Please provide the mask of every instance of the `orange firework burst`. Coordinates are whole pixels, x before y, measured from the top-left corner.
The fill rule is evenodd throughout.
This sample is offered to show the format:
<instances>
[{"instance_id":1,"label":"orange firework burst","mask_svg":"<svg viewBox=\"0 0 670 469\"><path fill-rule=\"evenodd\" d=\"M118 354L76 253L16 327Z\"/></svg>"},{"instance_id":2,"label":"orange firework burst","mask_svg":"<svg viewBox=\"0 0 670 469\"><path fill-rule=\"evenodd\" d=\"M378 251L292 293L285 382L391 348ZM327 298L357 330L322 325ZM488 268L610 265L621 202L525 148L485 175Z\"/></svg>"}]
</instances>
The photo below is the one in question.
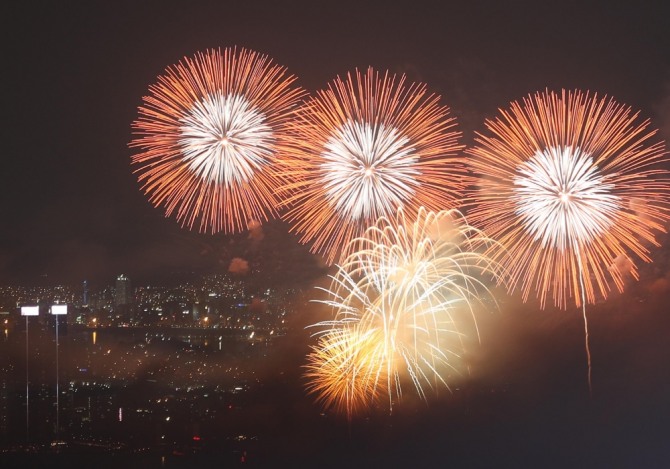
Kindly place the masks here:
<instances>
[{"instance_id":1,"label":"orange firework burst","mask_svg":"<svg viewBox=\"0 0 670 469\"><path fill-rule=\"evenodd\" d=\"M350 418L355 414L373 405L379 400L382 389L378 386L379 381L385 381L384 370L380 370L378 364L383 359L379 356L383 354L382 341L379 336L379 331L374 330L362 331L353 328L333 329L321 337L308 356L305 375L308 380L307 391L316 396L316 400L326 408L332 408L338 412L345 413Z\"/></svg>"},{"instance_id":2,"label":"orange firework burst","mask_svg":"<svg viewBox=\"0 0 670 469\"><path fill-rule=\"evenodd\" d=\"M457 143L460 134L454 130L455 123L447 107L439 105L439 96L427 96L426 87L420 84L406 85L405 78L380 74L369 67L367 73L348 74L345 80L338 78L324 91L320 91L300 109L295 133L299 136L295 149L282 158L284 173L293 181L283 187L287 206L286 218L292 225L292 230L300 233L302 242L312 242L312 251L323 254L329 263L346 256L347 252L340 252L350 240L360 235L381 216L393 216L400 206L411 217L422 206L432 210L454 208L467 183L464 162L457 154L462 147Z\"/></svg>"},{"instance_id":3,"label":"orange firework burst","mask_svg":"<svg viewBox=\"0 0 670 469\"><path fill-rule=\"evenodd\" d=\"M512 105L510 111L501 111L501 117L486 122L490 135L478 135L476 146L468 151L472 168L480 177L469 219L505 248L497 256L509 270L511 291L519 287L525 301L535 289L543 307L550 292L555 305L566 309L570 297L577 305L595 302L596 294L606 297L613 285L622 291L626 270L637 276L631 256L650 262L647 244L657 245L654 232L664 231L664 224L668 219L669 184L668 171L658 165L664 160L665 151L663 143L648 143L656 132L648 130L649 121L638 122L630 108L603 97L591 96L587 93L563 91L560 95L552 92L538 93Z\"/></svg>"},{"instance_id":4,"label":"orange firework burst","mask_svg":"<svg viewBox=\"0 0 670 469\"><path fill-rule=\"evenodd\" d=\"M287 145L285 130L289 118L304 92L291 86L296 77L286 75L285 68L273 64L269 58L249 50L229 48L198 53L194 58L186 58L159 77L157 83L149 87L150 95L143 98L144 104L139 107L139 117L132 126L136 135L130 146L141 150L131 158L139 179L153 206L165 206L166 216L174 215L184 225L191 229L197 224L202 232L236 232L247 228L250 221L267 219L275 214L279 201L276 190L286 182L275 166L275 158Z\"/></svg>"},{"instance_id":5,"label":"orange firework burst","mask_svg":"<svg viewBox=\"0 0 670 469\"><path fill-rule=\"evenodd\" d=\"M477 146L470 150L472 168L482 176L474 197L477 204L470 218L505 248L491 255L506 266L510 275L509 291L520 288L525 302L533 288L537 293L543 308L550 291L555 305L566 309L570 297L582 309L588 370L588 385L591 393L591 359L586 304L595 302L596 292L605 298L613 285L622 292L627 271L637 278L637 272L631 256L650 262L649 252L645 244L658 245L653 232L664 231L664 224L669 219L670 183L668 172L659 165L664 161L665 149L663 143L648 143L655 132L647 130L649 121L639 122L629 108L606 98L591 97L588 93L562 91L561 95L547 92L524 99L523 104L513 103L510 112L502 111L502 118L486 122L491 136L479 135Z\"/></svg>"},{"instance_id":6,"label":"orange firework burst","mask_svg":"<svg viewBox=\"0 0 670 469\"><path fill-rule=\"evenodd\" d=\"M420 209L415 220L407 219L401 209L393 219L382 217L360 237L351 241L350 254L339 268L327 293L329 298L322 302L334 309L334 320L315 324L325 330L309 357L307 377L311 380L308 388L325 406L352 413L380 402L384 396L388 399L389 411L401 398L406 384L411 384L420 398L427 399L427 391L446 386L450 376L459 374L464 365L461 355L465 348L466 327L477 333L474 307L489 290L479 277L500 275L498 266L482 253L491 241L483 233L469 226L461 214L454 210L435 213Z\"/></svg>"}]
</instances>

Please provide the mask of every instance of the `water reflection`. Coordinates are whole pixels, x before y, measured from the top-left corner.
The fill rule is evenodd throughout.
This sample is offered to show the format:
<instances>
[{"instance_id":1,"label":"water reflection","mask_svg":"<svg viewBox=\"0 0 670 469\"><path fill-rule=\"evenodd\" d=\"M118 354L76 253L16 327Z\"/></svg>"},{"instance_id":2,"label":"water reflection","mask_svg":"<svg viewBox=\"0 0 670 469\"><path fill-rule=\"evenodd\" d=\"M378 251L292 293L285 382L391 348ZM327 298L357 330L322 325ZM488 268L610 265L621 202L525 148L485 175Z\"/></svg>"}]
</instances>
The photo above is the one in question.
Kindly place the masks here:
<instances>
[{"instance_id":1,"label":"water reflection","mask_svg":"<svg viewBox=\"0 0 670 469\"><path fill-rule=\"evenodd\" d=\"M92 330L82 325L70 325L60 330L60 375L64 385L60 391L60 421L58 438L72 445L109 451L156 451L170 456L196 453L207 441L216 441L217 449L223 443L227 455L234 455L251 444L231 439L252 421L264 421L252 412L249 395L261 387L260 369L264 369L272 345L248 340L248 331L149 328L107 328ZM26 407L25 356L25 334L19 329L8 328L0 345L0 445L25 444ZM47 324L30 330L31 381L30 386L30 443L49 443L55 438L56 414L56 383L53 371L55 362L53 330ZM14 433L2 432L4 422L17 428Z\"/></svg>"}]
</instances>

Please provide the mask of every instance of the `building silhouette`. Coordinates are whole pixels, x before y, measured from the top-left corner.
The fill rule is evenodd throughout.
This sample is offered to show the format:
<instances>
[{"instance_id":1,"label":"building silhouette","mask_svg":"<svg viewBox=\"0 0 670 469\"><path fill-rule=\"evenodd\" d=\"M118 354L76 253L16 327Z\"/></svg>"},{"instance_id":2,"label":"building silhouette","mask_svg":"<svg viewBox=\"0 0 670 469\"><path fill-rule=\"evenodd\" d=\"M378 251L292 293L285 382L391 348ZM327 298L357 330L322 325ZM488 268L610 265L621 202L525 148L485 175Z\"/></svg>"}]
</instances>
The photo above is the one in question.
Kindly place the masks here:
<instances>
[{"instance_id":1,"label":"building silhouette","mask_svg":"<svg viewBox=\"0 0 670 469\"><path fill-rule=\"evenodd\" d=\"M115 287L114 305L118 307L119 306L129 305L133 302L132 297L131 283L129 278L123 274L122 274L117 277Z\"/></svg>"},{"instance_id":2,"label":"building silhouette","mask_svg":"<svg viewBox=\"0 0 670 469\"><path fill-rule=\"evenodd\" d=\"M83 280L83 292L82 305L83 307L87 307L89 303L88 289L88 285L87 280Z\"/></svg>"}]
</instances>

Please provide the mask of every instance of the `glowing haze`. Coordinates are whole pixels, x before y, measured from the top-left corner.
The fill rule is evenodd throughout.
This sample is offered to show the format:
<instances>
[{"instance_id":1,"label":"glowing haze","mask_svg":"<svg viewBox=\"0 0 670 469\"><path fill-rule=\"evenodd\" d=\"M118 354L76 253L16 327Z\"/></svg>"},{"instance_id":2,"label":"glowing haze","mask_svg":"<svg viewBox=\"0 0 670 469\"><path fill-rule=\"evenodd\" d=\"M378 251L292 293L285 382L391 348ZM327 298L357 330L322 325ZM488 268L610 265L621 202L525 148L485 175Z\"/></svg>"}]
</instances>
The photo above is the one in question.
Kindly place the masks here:
<instances>
[{"instance_id":1,"label":"glowing haze","mask_svg":"<svg viewBox=\"0 0 670 469\"><path fill-rule=\"evenodd\" d=\"M360 237L351 242L350 254L339 268L323 302L333 308L334 319L315 325L321 330L319 340L309 357L306 375L310 381L308 388L325 407L346 411L350 416L359 410L382 403L385 397L390 409L400 400L407 385L425 400L429 391L438 393L440 387L448 389L450 378L464 371L462 356L467 340L477 339L475 308L481 296L488 291L480 276L499 275L498 267L483 254L490 241L484 234L469 226L460 213L453 211L430 212L420 208L414 222L401 211L392 219L382 217ZM475 337L466 338L468 329Z\"/></svg>"}]
</instances>

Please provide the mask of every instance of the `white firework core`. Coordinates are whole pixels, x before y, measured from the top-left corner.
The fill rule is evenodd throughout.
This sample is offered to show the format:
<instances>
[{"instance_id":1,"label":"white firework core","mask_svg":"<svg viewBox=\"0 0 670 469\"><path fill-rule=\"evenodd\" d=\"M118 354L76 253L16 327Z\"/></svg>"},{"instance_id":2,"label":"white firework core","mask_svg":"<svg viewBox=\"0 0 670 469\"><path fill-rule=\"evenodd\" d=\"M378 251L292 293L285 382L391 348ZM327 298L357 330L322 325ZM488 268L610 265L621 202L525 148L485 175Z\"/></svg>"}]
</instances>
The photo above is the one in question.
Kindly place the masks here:
<instances>
[{"instance_id":1,"label":"white firework core","mask_svg":"<svg viewBox=\"0 0 670 469\"><path fill-rule=\"evenodd\" d=\"M181 120L181 138L179 142L182 148L183 157L190 169L203 179L218 184L229 187L234 184L246 183L252 179L255 172L268 163L274 151L274 140L272 129L266 123L266 116L255 108L241 95L231 94L227 95L217 92L206 96L194 104Z\"/></svg>"},{"instance_id":2,"label":"white firework core","mask_svg":"<svg viewBox=\"0 0 670 469\"><path fill-rule=\"evenodd\" d=\"M349 121L333 132L325 144L325 150L321 155L325 162L321 164L326 192L331 203L342 217L349 220L370 219L394 213L402 204L413 196L418 185L416 178L420 173L417 166L419 159L414 153L414 149L409 143L409 139L401 134L397 129L377 123L371 124L364 122Z\"/></svg>"},{"instance_id":3,"label":"white firework core","mask_svg":"<svg viewBox=\"0 0 670 469\"><path fill-rule=\"evenodd\" d=\"M620 208L620 198L613 193L614 184L607 183L591 156L576 148L568 147L558 148L552 147L536 153L527 161L518 166L517 175L514 179L514 195L517 215L519 215L526 230L542 243L543 249L547 246L564 250L568 247L574 247L573 243L587 243L605 233L612 224L613 216Z\"/></svg>"}]
</instances>

